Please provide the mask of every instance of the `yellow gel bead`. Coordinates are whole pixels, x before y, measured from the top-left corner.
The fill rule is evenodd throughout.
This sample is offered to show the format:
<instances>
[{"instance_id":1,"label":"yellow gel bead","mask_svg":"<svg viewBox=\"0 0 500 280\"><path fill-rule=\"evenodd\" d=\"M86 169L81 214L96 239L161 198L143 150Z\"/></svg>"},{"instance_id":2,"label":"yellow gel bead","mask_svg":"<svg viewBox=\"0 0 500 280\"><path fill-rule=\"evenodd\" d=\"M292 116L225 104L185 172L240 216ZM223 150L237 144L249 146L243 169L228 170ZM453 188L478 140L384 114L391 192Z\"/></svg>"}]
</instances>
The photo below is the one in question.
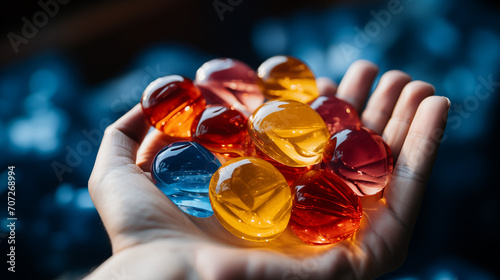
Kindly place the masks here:
<instances>
[{"instance_id":1,"label":"yellow gel bead","mask_svg":"<svg viewBox=\"0 0 500 280\"><path fill-rule=\"evenodd\" d=\"M312 165L318 163L322 160L322 156L326 143L329 138L329 133L326 124L318 113L306 104L297 101L289 100L278 100L267 101L251 115L248 121L248 130L251 137L256 146L267 155L273 159L287 166L298 167Z\"/></svg>"},{"instance_id":2,"label":"yellow gel bead","mask_svg":"<svg viewBox=\"0 0 500 280\"><path fill-rule=\"evenodd\" d=\"M211 178L209 189L209 196L214 214L225 228L235 235L241 238L254 241L267 241L278 237L286 228L290 219L292 202L290 189L284 177L273 165L262 159L253 157L239 157L227 162L218 169Z\"/></svg>"},{"instance_id":3,"label":"yellow gel bead","mask_svg":"<svg viewBox=\"0 0 500 280\"><path fill-rule=\"evenodd\" d=\"M270 100L278 98L289 99L307 103L313 100L319 96L319 92L316 86L316 82L314 74L305 63L295 58L288 56L274 56L263 62L258 69L258 74L263 84L265 96Z\"/></svg>"}]
</instances>

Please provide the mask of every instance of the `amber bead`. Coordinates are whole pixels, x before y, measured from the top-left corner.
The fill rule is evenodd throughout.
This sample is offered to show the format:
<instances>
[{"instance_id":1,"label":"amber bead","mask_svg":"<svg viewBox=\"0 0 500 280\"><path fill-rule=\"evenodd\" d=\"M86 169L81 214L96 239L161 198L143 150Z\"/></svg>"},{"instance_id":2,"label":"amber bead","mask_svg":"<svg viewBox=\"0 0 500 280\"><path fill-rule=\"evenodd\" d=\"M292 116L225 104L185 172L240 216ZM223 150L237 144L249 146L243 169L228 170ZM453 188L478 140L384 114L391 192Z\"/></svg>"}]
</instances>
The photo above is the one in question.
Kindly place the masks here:
<instances>
[{"instance_id":1,"label":"amber bead","mask_svg":"<svg viewBox=\"0 0 500 280\"><path fill-rule=\"evenodd\" d=\"M317 112L307 105L298 101L278 99L266 102L251 115L248 121L248 127L249 133L256 146L268 156L282 164L294 167L303 167L315 164L321 162L323 150L328 139L329 135L326 125Z\"/></svg>"},{"instance_id":2,"label":"amber bead","mask_svg":"<svg viewBox=\"0 0 500 280\"><path fill-rule=\"evenodd\" d=\"M299 59L289 56L275 56L268 59L261 64L257 71L258 76L261 78L265 96L269 99L274 99L279 98L295 100L305 103L312 101L319 96L319 92L316 86L316 82L314 74L306 64Z\"/></svg>"},{"instance_id":3,"label":"amber bead","mask_svg":"<svg viewBox=\"0 0 500 280\"><path fill-rule=\"evenodd\" d=\"M290 188L282 174L269 163L261 159L252 157L240 157L224 163L215 173L210 182L209 195L214 214L225 228L235 235L243 239L255 241L268 241L277 237L285 230L289 222L292 203Z\"/></svg>"}]
</instances>

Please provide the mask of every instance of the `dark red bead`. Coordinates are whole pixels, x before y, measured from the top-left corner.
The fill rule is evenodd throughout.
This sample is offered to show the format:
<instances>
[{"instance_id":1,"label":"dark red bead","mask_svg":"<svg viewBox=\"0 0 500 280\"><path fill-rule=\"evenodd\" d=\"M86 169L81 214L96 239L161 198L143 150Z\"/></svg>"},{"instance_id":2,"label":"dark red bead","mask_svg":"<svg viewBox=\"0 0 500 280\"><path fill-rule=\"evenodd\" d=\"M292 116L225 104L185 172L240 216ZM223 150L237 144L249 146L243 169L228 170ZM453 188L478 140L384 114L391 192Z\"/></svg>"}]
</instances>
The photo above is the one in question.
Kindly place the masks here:
<instances>
[{"instance_id":1,"label":"dark red bead","mask_svg":"<svg viewBox=\"0 0 500 280\"><path fill-rule=\"evenodd\" d=\"M343 180L334 174L325 170L311 170L296 181L292 186L292 195L293 201L291 219L289 224L293 232L303 241L310 244L319 245L336 243L352 236L360 226L362 215L362 207L359 197L345 184Z\"/></svg>"},{"instance_id":2,"label":"dark red bead","mask_svg":"<svg viewBox=\"0 0 500 280\"><path fill-rule=\"evenodd\" d=\"M361 122L356 111L353 106L346 102L334 96L320 96L310 103L310 106L318 112L325 122L330 133L331 134L341 130L346 127L353 126L361 126Z\"/></svg>"},{"instance_id":3,"label":"dark red bead","mask_svg":"<svg viewBox=\"0 0 500 280\"><path fill-rule=\"evenodd\" d=\"M208 106L201 115L199 120L197 126L193 128L193 140L201 144L211 151L214 152L228 155L235 154L239 156L247 155L247 150L251 141L246 128L247 124L247 118L239 111L229 107L217 105L213 106Z\"/></svg>"},{"instance_id":4,"label":"dark red bead","mask_svg":"<svg viewBox=\"0 0 500 280\"><path fill-rule=\"evenodd\" d=\"M323 160L326 169L342 177L346 182L357 194L362 196L375 194L380 191L386 186L393 169L393 161L392 154L389 147L381 137L369 129L356 127L351 127L340 131L330 137L325 150Z\"/></svg>"}]
</instances>

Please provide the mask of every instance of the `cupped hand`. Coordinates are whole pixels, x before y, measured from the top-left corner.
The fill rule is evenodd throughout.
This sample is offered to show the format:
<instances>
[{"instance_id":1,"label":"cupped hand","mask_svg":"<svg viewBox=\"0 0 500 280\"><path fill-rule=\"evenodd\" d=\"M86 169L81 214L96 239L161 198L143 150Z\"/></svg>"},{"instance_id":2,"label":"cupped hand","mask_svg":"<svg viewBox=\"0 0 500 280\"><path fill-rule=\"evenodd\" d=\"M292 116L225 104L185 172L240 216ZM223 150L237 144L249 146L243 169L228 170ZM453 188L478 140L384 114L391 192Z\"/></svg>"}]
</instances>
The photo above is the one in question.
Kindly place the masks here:
<instances>
[{"instance_id":1,"label":"cupped hand","mask_svg":"<svg viewBox=\"0 0 500 280\"><path fill-rule=\"evenodd\" d=\"M370 279L395 269L403 263L412 231L446 123L447 114L450 104L448 98L433 96L434 88L428 83L411 80L410 76L400 71L390 71L382 75L376 88L367 102L367 98L378 71L376 66L366 61L356 61L348 70L338 87L326 78L318 78L318 87L322 95L334 95L352 104L360 114L363 125L380 134L391 148L395 162L394 171L385 190L377 195L362 198L364 213L361 226L353 237L333 245L315 246L304 244L288 229L278 239L265 243L250 242L235 237L222 227L215 217L200 219L184 214L152 183L150 171L151 162L157 152L172 140L155 130L148 133L150 128L138 105L106 129L89 183L89 192L110 238L113 250L112 256L88 276L88 279L152 279L323 279Z\"/></svg>"}]
</instances>

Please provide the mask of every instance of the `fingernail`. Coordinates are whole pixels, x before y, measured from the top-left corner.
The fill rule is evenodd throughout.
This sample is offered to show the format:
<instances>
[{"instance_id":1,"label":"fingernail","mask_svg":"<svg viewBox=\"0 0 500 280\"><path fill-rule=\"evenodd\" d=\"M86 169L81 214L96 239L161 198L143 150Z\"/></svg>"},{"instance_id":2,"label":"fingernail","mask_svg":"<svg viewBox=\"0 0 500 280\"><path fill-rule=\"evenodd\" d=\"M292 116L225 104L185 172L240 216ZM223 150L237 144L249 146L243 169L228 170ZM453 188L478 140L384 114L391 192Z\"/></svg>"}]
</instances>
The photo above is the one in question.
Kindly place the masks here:
<instances>
[{"instance_id":1,"label":"fingernail","mask_svg":"<svg viewBox=\"0 0 500 280\"><path fill-rule=\"evenodd\" d=\"M451 106L451 102L449 98L445 97L444 97L446 99L448 106L448 110Z\"/></svg>"}]
</instances>

